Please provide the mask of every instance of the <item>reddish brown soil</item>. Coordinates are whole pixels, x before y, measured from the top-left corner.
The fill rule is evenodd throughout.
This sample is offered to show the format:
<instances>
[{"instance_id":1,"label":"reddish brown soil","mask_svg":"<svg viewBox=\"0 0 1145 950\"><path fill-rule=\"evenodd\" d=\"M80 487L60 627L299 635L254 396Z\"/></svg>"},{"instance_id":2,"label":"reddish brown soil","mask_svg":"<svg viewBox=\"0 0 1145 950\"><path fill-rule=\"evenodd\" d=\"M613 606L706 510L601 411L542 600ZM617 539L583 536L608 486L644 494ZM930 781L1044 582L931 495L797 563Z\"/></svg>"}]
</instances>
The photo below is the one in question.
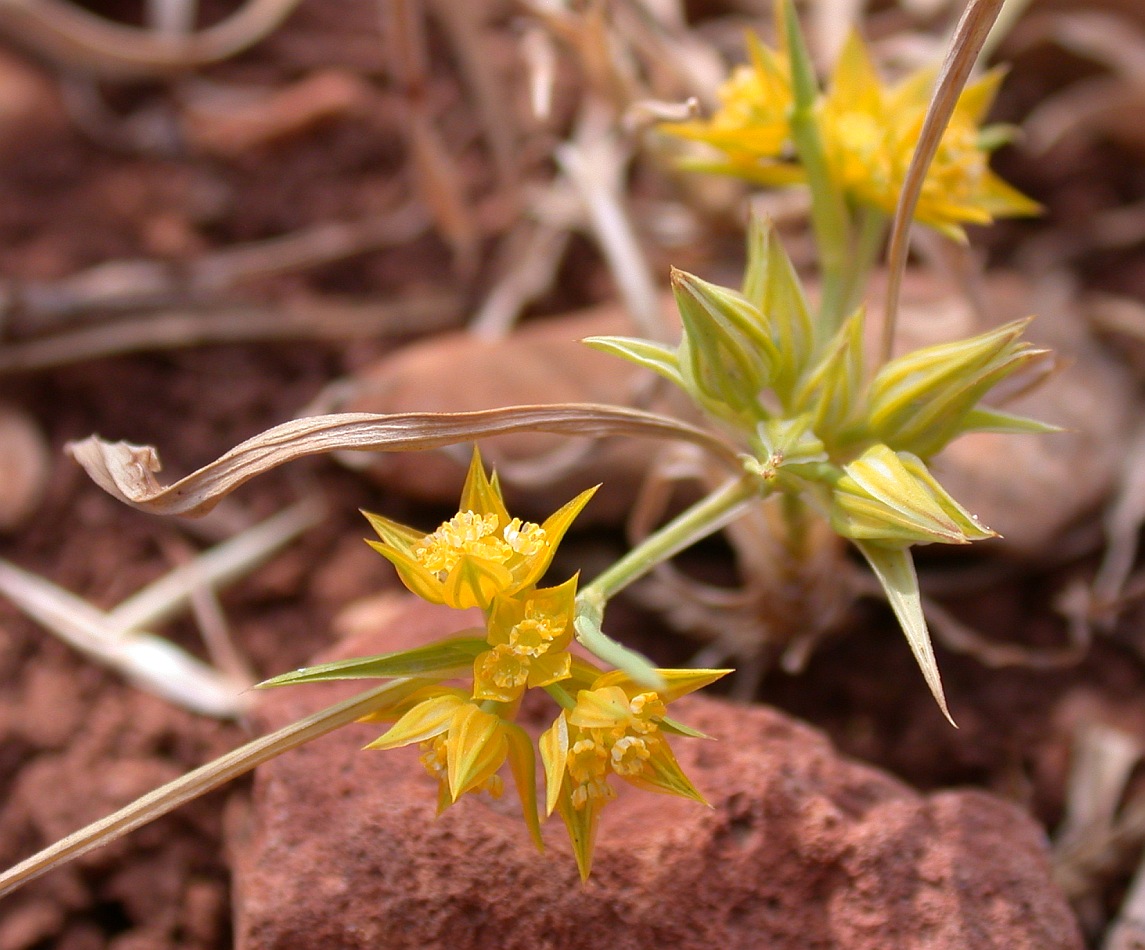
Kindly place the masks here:
<instances>
[{"instance_id":1,"label":"reddish brown soil","mask_svg":"<svg viewBox=\"0 0 1145 950\"><path fill-rule=\"evenodd\" d=\"M0 146L0 274L6 279L49 281L105 260L149 256L184 262L206 251L392 205L409 191L379 45L362 37L374 28L375 6L366 0L305 3L284 29L256 50L209 72L220 81L284 83L318 63L370 77L380 91L368 117L333 117L285 141L227 158L188 150L149 156L89 140L62 114L38 113ZM327 383L385 350L382 343L226 345L109 359L0 379L0 398L21 406L37 420L50 444L53 464L46 496L34 519L0 541L1 556L107 608L172 566L171 551L194 537L186 524L136 513L110 499L62 455L64 442L94 433L159 446L167 473L183 474L268 426L291 417ZM852 634L825 644L802 676L772 675L760 696L825 729L845 752L884 767L923 790L969 784L1017 800L1051 829L1061 818L1071 725L1083 705L1129 721L1142 714L1145 674L1139 655L1116 641L1099 641L1081 666L1056 673L986 669L971 660L937 651L959 731L942 721L900 637L881 608L860 609ZM5 866L245 739L245 730L180 712L88 662L0 600L0 863ZM25 888L0 911L0 950L222 948L230 944L228 867L221 837L229 806L247 793L240 782ZM250 520L276 511L314 485L331 505L327 521L222 598L236 643L262 676L293 668L330 643L329 619L348 600L395 583L385 565L361 543L360 506L431 520L327 460L308 460L264 477L241 491L234 504ZM444 243L431 235L400 247L247 287L248 300L290 301L322 293L390 298L456 281ZM1009 638L1019 626L1035 641L1062 635L1048 604L1063 578L1056 575L1007 580L965 606L964 613L987 635ZM583 247L544 305L555 312L582 304L607 283ZM475 202L489 189L490 169L461 122L447 125ZM1145 266L1120 254L1085 258L1087 274L1123 291L1140 287ZM632 609L633 641L663 661L683 660L694 645L658 635L654 622ZM157 83L111 90L109 100L125 114L161 107L174 88ZM442 69L428 91L443 112L458 111L458 84ZM1052 208L1077 208L1077 190L1054 197L1052 175L1025 175ZM200 651L192 626L185 620L168 629L178 642ZM22 337L37 332L35 315L17 314L10 325ZM1139 178L1120 171L1111 178L1122 192L1145 190ZM54 72L22 57L18 65L49 85ZM1087 157L1116 172L1124 156L1112 151ZM608 536L573 540L589 551L619 542ZM1125 195L1097 196L1107 206Z\"/></svg>"}]
</instances>

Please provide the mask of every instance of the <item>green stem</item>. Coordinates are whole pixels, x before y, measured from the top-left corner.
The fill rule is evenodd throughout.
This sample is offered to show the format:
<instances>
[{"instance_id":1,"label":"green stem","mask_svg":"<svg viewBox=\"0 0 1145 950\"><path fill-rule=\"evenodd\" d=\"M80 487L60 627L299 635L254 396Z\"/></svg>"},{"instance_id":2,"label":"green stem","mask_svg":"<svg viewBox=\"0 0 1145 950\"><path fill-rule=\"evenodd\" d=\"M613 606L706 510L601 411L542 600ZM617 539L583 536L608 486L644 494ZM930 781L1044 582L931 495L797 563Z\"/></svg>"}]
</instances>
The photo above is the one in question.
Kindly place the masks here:
<instances>
[{"instance_id":1,"label":"green stem","mask_svg":"<svg viewBox=\"0 0 1145 950\"><path fill-rule=\"evenodd\" d=\"M606 601L625 587L646 574L657 565L723 527L742 503L761 494L760 482L753 477L745 476L727 483L682 513L648 537L579 591L578 599Z\"/></svg>"},{"instance_id":2,"label":"green stem","mask_svg":"<svg viewBox=\"0 0 1145 950\"><path fill-rule=\"evenodd\" d=\"M563 709L572 711L576 705L576 699L559 683L555 683L542 687L549 696Z\"/></svg>"},{"instance_id":3,"label":"green stem","mask_svg":"<svg viewBox=\"0 0 1145 950\"><path fill-rule=\"evenodd\" d=\"M792 70L793 105L790 120L792 138L801 164L805 170L811 195L811 218L818 250L822 287L817 329L821 340L829 339L845 315L848 265L851 226L843 194L831 173L815 114L819 90L813 66L791 0L784 0L786 42Z\"/></svg>"},{"instance_id":4,"label":"green stem","mask_svg":"<svg viewBox=\"0 0 1145 950\"><path fill-rule=\"evenodd\" d=\"M651 535L581 590L578 594L574 624L578 641L599 659L622 670L643 686L660 690L664 685L661 677L644 657L611 639L602 630L604 612L608 599L661 563L727 524L746 501L762 495L759 479L746 475L728 483L691 507Z\"/></svg>"},{"instance_id":5,"label":"green stem","mask_svg":"<svg viewBox=\"0 0 1145 950\"><path fill-rule=\"evenodd\" d=\"M868 206L860 209L857 218L857 228L846 283L846 290L843 299L843 316L850 315L862 302L868 280L875 266L886 236L888 218L881 210Z\"/></svg>"}]
</instances>

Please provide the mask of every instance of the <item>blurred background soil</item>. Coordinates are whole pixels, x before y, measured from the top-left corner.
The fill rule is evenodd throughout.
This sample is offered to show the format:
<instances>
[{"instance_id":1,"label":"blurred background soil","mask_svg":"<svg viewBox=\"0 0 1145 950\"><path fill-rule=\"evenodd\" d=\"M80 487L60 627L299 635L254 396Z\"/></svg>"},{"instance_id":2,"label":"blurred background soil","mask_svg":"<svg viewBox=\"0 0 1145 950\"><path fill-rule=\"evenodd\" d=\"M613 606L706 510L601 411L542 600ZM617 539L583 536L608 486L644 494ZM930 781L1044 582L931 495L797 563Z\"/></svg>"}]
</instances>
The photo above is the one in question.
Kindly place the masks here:
<instances>
[{"instance_id":1,"label":"blurred background soil","mask_svg":"<svg viewBox=\"0 0 1145 950\"><path fill-rule=\"evenodd\" d=\"M0 490L7 498L0 557L106 610L184 560L308 495L323 498L326 516L273 558L219 594L229 636L258 679L296 667L332 642L340 610L357 599L398 585L384 562L365 547L361 507L429 526L449 510L448 496L428 502L324 458L302 460L257 479L202 522L146 516L112 500L64 454L64 443L93 434L158 446L166 479L189 472L265 428L291 418L404 343L464 326L521 256L523 183L553 180L552 148L570 133L588 79L562 52L549 119L523 128L509 157L489 136L477 100L480 81L502 81L513 114L529 113L521 50L537 27L529 4L472 3L478 35L459 45L448 2L399 4L421 27L426 68L396 62L394 24L373 0L305 1L263 40L220 62L168 75L127 76L82 62L45 40L45 26L0 12L0 452ZM800 675L771 670L754 695L826 730L841 749L925 789L974 785L1026 806L1051 833L1063 823L1081 730L1101 725L1145 746L1145 643L1131 575L1125 593L1072 665L1049 669L997 666L936 646L958 731L943 722L888 612L874 600L856 605L842 634L822 642ZM1034 1L996 54L1011 65L994 117L1027 126L1026 139L1000 154L995 169L1046 207L1045 217L973 234L989 261L1035 281L1064 279L1086 301L1074 316L1127 376L1135 408L1145 328L1145 16L1137 2ZM181 710L83 657L0 596L0 860L5 866L248 738L245 728ZM218 948L230 945L226 823L243 805L241 781L30 885L0 908L0 950ZM975 581L941 602L986 641L1055 650L1071 638L1062 592L1089 589L1103 553L1102 516L1118 495L1116 484L1038 557L980 554ZM739 266L740 238L723 192L695 199L663 163L638 157L623 178L633 209L701 208L673 232L667 212L644 235L649 270L663 286L669 262L717 278ZM554 253L559 262L523 309L529 322L616 300L616 284L588 229L578 225ZM1142 847L1132 827L1086 863L1075 905L1095 947L1119 910ZM958 5L872 3L863 27L874 37L935 42ZM735 57L743 22L768 23L768 9L745 2L684 4L687 31ZM612 628L660 662L685 662L697 648L637 603L617 603ZM619 524L585 527L564 548L566 562L593 565L622 549ZM728 550L715 541L685 560L719 580L735 575ZM187 612L159 631L195 654L204 654L195 623ZM99 18L141 26L139 4L86 2ZM239 5L210 0L198 14L205 25L228 17ZM929 559L922 572L940 577L965 565ZM518 399L510 364L501 380L506 404ZM1130 807L1137 786L1130 775L1116 804ZM433 135L415 143L410 129L425 120ZM1118 459L1131 459L1129 444L1109 447Z\"/></svg>"}]
</instances>

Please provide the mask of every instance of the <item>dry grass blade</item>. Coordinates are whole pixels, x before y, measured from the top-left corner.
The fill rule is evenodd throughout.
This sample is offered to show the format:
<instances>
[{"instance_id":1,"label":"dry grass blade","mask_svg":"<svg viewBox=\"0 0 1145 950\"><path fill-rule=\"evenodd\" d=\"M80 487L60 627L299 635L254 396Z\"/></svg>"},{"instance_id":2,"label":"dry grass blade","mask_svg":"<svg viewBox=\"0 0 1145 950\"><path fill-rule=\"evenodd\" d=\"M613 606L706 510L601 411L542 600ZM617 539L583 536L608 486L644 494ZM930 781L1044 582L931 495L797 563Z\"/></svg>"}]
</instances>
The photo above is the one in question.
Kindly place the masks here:
<instances>
[{"instance_id":1,"label":"dry grass blade","mask_svg":"<svg viewBox=\"0 0 1145 950\"><path fill-rule=\"evenodd\" d=\"M455 325L462 306L459 297L442 294L387 303L351 303L335 301L317 301L275 308L230 306L201 311L158 312L145 316L51 335L21 343L0 345L0 374L40 370L123 353L240 341L298 339L336 340L427 332Z\"/></svg>"},{"instance_id":2,"label":"dry grass blade","mask_svg":"<svg viewBox=\"0 0 1145 950\"><path fill-rule=\"evenodd\" d=\"M251 0L226 19L202 31L181 37L169 36L108 21L64 0L0 0L0 30L27 46L73 70L80 69L111 76L148 76L189 69L225 59L242 51L272 33L298 5L299 0Z\"/></svg>"},{"instance_id":3,"label":"dry grass blade","mask_svg":"<svg viewBox=\"0 0 1145 950\"><path fill-rule=\"evenodd\" d=\"M590 102L586 108L575 139L556 148L555 157L561 169L582 197L592 225L592 229L626 306L644 337L660 340L664 334L658 291L632 223L622 202L622 181L630 155L618 142L612 129L609 114L602 104Z\"/></svg>"},{"instance_id":4,"label":"dry grass blade","mask_svg":"<svg viewBox=\"0 0 1145 950\"><path fill-rule=\"evenodd\" d=\"M0 897L62 864L114 840L249 771L266 761L361 718L381 705L411 691L420 681L400 679L357 695L247 744L145 795L111 815L66 837L0 875Z\"/></svg>"},{"instance_id":5,"label":"dry grass blade","mask_svg":"<svg viewBox=\"0 0 1145 950\"><path fill-rule=\"evenodd\" d=\"M163 623L183 609L197 587L217 588L248 573L277 550L302 533L320 523L326 512L325 505L315 497L304 500L252 527L183 564L124 600L106 614L107 621L116 629L127 632Z\"/></svg>"},{"instance_id":6,"label":"dry grass blade","mask_svg":"<svg viewBox=\"0 0 1145 950\"><path fill-rule=\"evenodd\" d=\"M1142 830L1140 808L1128 807L1117 813L1133 768L1141 760L1142 750L1140 744L1128 734L1104 725L1093 724L1080 730L1076 738L1074 760L1071 768L1066 800L1066 816L1056 836L1053 852L1055 877L1069 898L1078 899L1091 891L1093 878L1119 864L1126 845L1140 840Z\"/></svg>"},{"instance_id":7,"label":"dry grass blade","mask_svg":"<svg viewBox=\"0 0 1145 950\"><path fill-rule=\"evenodd\" d=\"M700 445L735 471L739 469L738 452L713 434L665 416L617 407L586 404L568 404L551 406L521 406L463 413L415 413L388 415L349 413L312 417L284 423L247 440L213 462L169 486L162 487L153 475L160 470L157 452L152 447L108 442L95 436L65 447L103 489L131 506L150 513L196 515L207 513L226 495L255 476L284 463L310 455L339 451L411 451L460 443L518 431L537 431L585 437L632 436L682 440Z\"/></svg>"},{"instance_id":8,"label":"dry grass blade","mask_svg":"<svg viewBox=\"0 0 1145 950\"><path fill-rule=\"evenodd\" d=\"M243 687L217 672L168 641L149 633L135 632L124 634L120 628L108 622L106 615L84 600L38 576L29 573L0 559L0 592L25 612L81 652L116 670L141 687L192 711L221 718L231 718L242 714L247 704L240 694Z\"/></svg>"},{"instance_id":9,"label":"dry grass blade","mask_svg":"<svg viewBox=\"0 0 1145 950\"><path fill-rule=\"evenodd\" d=\"M168 306L189 301L198 303L217 298L240 283L323 265L374 250L410 242L425 232L430 221L420 202L411 201L392 211L356 221L327 222L269 239L236 245L208 253L177 266L156 260L132 259L105 262L54 281L0 282L0 312L14 335L36 332L49 325L73 320L106 318L109 312Z\"/></svg>"},{"instance_id":10,"label":"dry grass blade","mask_svg":"<svg viewBox=\"0 0 1145 950\"><path fill-rule=\"evenodd\" d=\"M506 269L503 275L492 288L469 324L471 333L486 339L500 339L508 334L527 305L551 289L569 241L570 231L563 227L555 227L547 223L524 220L510 233L505 242Z\"/></svg>"},{"instance_id":11,"label":"dry grass blade","mask_svg":"<svg viewBox=\"0 0 1145 950\"><path fill-rule=\"evenodd\" d=\"M893 221L887 261L888 285L885 302L881 352L883 361L889 360L892 350L901 286L907 262L910 225L929 167L979 53L1003 4L1003 0L971 0L958 24L948 53L943 63L929 107L902 188Z\"/></svg>"},{"instance_id":12,"label":"dry grass blade","mask_svg":"<svg viewBox=\"0 0 1145 950\"><path fill-rule=\"evenodd\" d=\"M509 106L509 98L493 68L493 60L488 49L481 42L485 23L490 13L488 0L468 0L462 3L455 0L431 0L432 10L449 37L468 85L472 91L494 162L501 188L512 193L517 184L517 149L516 122Z\"/></svg>"},{"instance_id":13,"label":"dry grass blade","mask_svg":"<svg viewBox=\"0 0 1145 950\"><path fill-rule=\"evenodd\" d=\"M254 682L228 640L214 636L211 627L203 630L209 649L220 663L219 673L162 638L143 631L183 610L198 596L248 572L297 535L317 524L325 512L322 503L308 498L175 569L105 613L58 586L0 560L0 591L28 614L84 654L116 670L145 689L194 712L228 719L243 713L247 704L241 692ZM214 633L224 629L217 616L212 618Z\"/></svg>"}]
</instances>

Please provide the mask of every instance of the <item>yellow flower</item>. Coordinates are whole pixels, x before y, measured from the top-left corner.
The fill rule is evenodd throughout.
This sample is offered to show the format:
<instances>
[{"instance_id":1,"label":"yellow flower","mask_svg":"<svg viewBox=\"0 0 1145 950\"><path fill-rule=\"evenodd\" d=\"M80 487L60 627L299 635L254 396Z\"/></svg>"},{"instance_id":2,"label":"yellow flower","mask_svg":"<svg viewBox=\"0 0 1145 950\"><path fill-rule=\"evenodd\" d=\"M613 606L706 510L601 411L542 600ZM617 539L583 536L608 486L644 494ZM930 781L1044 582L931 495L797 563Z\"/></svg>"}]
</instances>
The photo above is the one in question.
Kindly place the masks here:
<instances>
[{"instance_id":1,"label":"yellow flower","mask_svg":"<svg viewBox=\"0 0 1145 950\"><path fill-rule=\"evenodd\" d=\"M725 675L727 670L659 670L669 685L660 692L644 690L623 673L613 672L597 677L589 689L579 690L574 709L563 711L538 741L546 775L546 814L558 811L569 833L582 879L590 874L599 813L616 794L607 779L613 774L638 787L707 803L682 771L664 735L665 731L696 735L666 719L666 704Z\"/></svg>"},{"instance_id":2,"label":"yellow flower","mask_svg":"<svg viewBox=\"0 0 1145 950\"><path fill-rule=\"evenodd\" d=\"M535 760L531 739L521 728L475 703L463 691L442 687L430 687L419 692L388 731L364 748L372 750L386 750L418 743L422 751L420 759L427 772L439 782L438 813L442 811L467 792L486 791L496 798L503 791L503 783L497 773L506 760L510 762L527 826L538 849L542 849L536 799Z\"/></svg>"},{"instance_id":3,"label":"yellow flower","mask_svg":"<svg viewBox=\"0 0 1145 950\"><path fill-rule=\"evenodd\" d=\"M595 487L583 492L539 525L508 516L496 477L486 478L479 454L475 448L457 514L427 535L371 513L363 512L382 540L367 542L394 565L403 583L414 593L428 601L462 609L477 606L487 611L498 594L514 594L537 583L546 571L558 545L574 519L595 491Z\"/></svg>"},{"instance_id":4,"label":"yellow flower","mask_svg":"<svg viewBox=\"0 0 1145 950\"><path fill-rule=\"evenodd\" d=\"M821 105L819 123L829 166L846 194L857 204L872 206L890 215L895 209L929 103L935 72L929 69L917 71L892 88L884 88L859 34L852 32L839 55L827 95ZM1001 180L988 168L988 151L983 146L980 125L995 98L1003 73L996 69L963 90L924 181L914 218L962 241L962 223L987 224L996 217L1036 214L1040 207Z\"/></svg>"},{"instance_id":5,"label":"yellow flower","mask_svg":"<svg viewBox=\"0 0 1145 950\"><path fill-rule=\"evenodd\" d=\"M660 124L660 130L679 137L701 142L720 150L727 157L725 162L688 162L689 167L727 173L754 180L763 166L767 183L788 183L799 179L798 169L782 160L791 155L789 113L793 104L790 67L785 56L764 46L756 36L749 34L747 41L752 64L737 67L718 92L720 106L710 120Z\"/></svg>"},{"instance_id":6,"label":"yellow flower","mask_svg":"<svg viewBox=\"0 0 1145 950\"><path fill-rule=\"evenodd\" d=\"M828 92L820 98L816 117L830 173L850 202L893 214L926 115L935 73L928 69L917 71L893 87L884 86L859 35L851 33L835 65ZM737 176L767 186L781 186L806 180L805 172L790 160L790 111L792 102L789 61L752 40L752 66L738 68L721 91L721 105L710 121L661 125L665 132L707 143L725 153L723 161L688 163L693 168ZM914 219L959 240L964 240L963 224L987 224L997 217L1035 215L1041 206L1008 185L988 168L989 150L983 142L998 138L979 128L996 94L1003 75L996 69L963 90L924 182Z\"/></svg>"},{"instance_id":7,"label":"yellow flower","mask_svg":"<svg viewBox=\"0 0 1145 950\"><path fill-rule=\"evenodd\" d=\"M500 595L494 599L488 625L488 639L491 649L477 656L474 663L474 699L510 703L517 700L526 687L542 687L570 677L571 655L566 651L573 635L573 620L577 580L575 576L561 586L545 589L529 589L512 596Z\"/></svg>"}]
</instances>

